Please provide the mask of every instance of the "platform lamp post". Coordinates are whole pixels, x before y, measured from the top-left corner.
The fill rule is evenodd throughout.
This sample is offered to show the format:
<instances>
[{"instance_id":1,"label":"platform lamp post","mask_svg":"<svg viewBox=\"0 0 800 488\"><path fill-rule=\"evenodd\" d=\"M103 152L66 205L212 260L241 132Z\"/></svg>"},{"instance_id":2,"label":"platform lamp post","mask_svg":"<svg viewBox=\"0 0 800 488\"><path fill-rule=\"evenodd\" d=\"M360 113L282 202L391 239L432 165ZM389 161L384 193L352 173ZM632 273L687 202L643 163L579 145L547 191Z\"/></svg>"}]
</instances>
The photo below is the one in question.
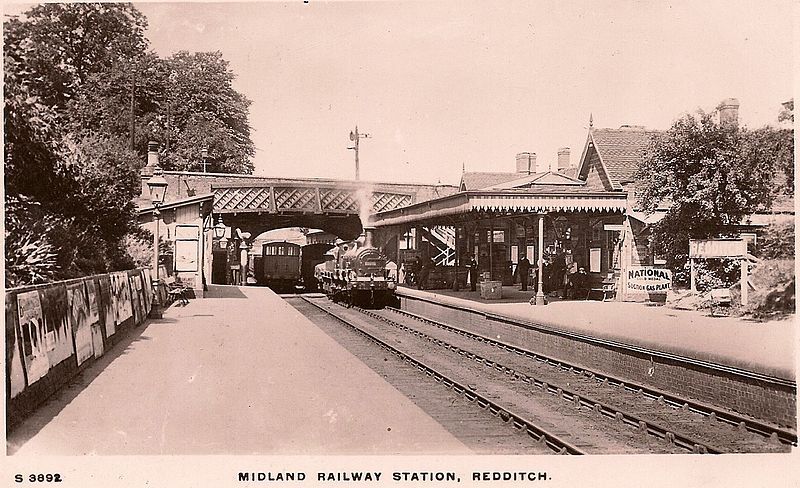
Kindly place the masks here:
<instances>
[{"instance_id":1,"label":"platform lamp post","mask_svg":"<svg viewBox=\"0 0 800 488\"><path fill-rule=\"evenodd\" d=\"M159 207L163 203L168 183L163 177L161 167L156 164L153 175L147 182L151 196L151 200L154 206L153 215L155 224L154 229L154 249L153 262L154 276L153 285L155 292L152 307L150 313L150 318L162 318L162 310L158 291L159 279L159 243L160 239L159 235L160 213Z\"/></svg>"},{"instance_id":2,"label":"platform lamp post","mask_svg":"<svg viewBox=\"0 0 800 488\"><path fill-rule=\"evenodd\" d=\"M537 292L535 296L535 305L545 305L546 303L543 288L543 274L544 258L543 254L544 238L544 214L539 214L538 229L538 269L537 276L538 280L537 288Z\"/></svg>"},{"instance_id":3,"label":"platform lamp post","mask_svg":"<svg viewBox=\"0 0 800 488\"><path fill-rule=\"evenodd\" d=\"M221 214L218 218L217 224L213 228L214 232L214 236L218 239L222 239L225 235L226 231L226 227L224 223Z\"/></svg>"}]
</instances>

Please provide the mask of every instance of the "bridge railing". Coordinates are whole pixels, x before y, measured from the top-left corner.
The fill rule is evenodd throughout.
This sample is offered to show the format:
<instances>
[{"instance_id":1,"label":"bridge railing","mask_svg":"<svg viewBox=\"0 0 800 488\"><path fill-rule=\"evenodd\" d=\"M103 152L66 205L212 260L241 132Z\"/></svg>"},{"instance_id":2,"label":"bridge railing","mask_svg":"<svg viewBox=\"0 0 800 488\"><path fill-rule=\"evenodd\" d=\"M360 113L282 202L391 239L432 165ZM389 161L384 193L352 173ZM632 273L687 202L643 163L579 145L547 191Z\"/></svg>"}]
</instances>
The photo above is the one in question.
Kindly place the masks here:
<instances>
[{"instance_id":1,"label":"bridge railing","mask_svg":"<svg viewBox=\"0 0 800 488\"><path fill-rule=\"evenodd\" d=\"M6 291L5 299L7 429L10 429L127 335L131 329L144 322L152 306L153 294L149 269L140 268L53 283L15 288Z\"/></svg>"}]
</instances>

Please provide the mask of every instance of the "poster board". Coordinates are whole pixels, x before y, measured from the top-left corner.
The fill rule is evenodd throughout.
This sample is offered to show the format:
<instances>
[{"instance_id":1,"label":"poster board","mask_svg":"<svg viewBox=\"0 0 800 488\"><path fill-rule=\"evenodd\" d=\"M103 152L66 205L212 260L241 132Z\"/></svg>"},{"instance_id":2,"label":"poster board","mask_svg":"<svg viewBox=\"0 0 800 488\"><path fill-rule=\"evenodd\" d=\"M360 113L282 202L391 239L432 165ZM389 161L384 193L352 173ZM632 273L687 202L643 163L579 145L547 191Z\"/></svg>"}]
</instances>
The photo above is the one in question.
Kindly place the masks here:
<instances>
[{"instance_id":1,"label":"poster board","mask_svg":"<svg viewBox=\"0 0 800 488\"><path fill-rule=\"evenodd\" d=\"M598 248L590 248L589 263L589 272L596 273L601 272L601 248L597 247Z\"/></svg>"}]
</instances>

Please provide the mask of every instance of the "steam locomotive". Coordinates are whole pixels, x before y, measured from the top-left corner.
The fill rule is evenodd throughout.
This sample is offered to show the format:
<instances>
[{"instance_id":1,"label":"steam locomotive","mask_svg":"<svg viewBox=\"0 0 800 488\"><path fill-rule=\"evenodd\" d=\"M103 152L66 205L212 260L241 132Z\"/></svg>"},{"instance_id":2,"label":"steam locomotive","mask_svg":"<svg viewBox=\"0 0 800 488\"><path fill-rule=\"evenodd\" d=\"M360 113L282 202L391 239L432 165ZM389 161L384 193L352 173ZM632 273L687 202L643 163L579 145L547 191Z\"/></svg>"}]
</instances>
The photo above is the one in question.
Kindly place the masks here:
<instances>
[{"instance_id":1,"label":"steam locomotive","mask_svg":"<svg viewBox=\"0 0 800 488\"><path fill-rule=\"evenodd\" d=\"M386 266L389 260L384 253L372 245L372 229L367 228L362 238L352 241L340 242L324 255L325 261L315 267L315 276L320 286L329 298L346 302L349 305L367 306L380 308L394 301L395 279L390 276Z\"/></svg>"}]
</instances>

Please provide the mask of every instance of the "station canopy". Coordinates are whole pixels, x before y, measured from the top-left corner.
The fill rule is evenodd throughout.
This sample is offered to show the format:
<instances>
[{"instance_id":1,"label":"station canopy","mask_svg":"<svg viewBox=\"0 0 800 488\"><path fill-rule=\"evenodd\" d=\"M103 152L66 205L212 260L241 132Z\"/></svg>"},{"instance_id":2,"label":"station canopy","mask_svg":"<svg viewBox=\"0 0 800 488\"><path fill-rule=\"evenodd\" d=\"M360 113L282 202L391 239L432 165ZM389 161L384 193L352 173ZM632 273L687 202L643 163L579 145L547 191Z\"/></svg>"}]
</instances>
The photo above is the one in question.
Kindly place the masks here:
<instances>
[{"instance_id":1,"label":"station canopy","mask_svg":"<svg viewBox=\"0 0 800 488\"><path fill-rule=\"evenodd\" d=\"M570 213L575 212L624 213L628 206L627 193L623 191L599 191L595 188L590 188L582 181L560 173L548 172L528 175L509 174L509 181L497 183L481 189L464 191L448 196L377 214L374 221L376 226L406 225L445 220L453 222L471 220L478 214L485 213L495 215L532 214L558 212Z\"/></svg>"}]
</instances>

